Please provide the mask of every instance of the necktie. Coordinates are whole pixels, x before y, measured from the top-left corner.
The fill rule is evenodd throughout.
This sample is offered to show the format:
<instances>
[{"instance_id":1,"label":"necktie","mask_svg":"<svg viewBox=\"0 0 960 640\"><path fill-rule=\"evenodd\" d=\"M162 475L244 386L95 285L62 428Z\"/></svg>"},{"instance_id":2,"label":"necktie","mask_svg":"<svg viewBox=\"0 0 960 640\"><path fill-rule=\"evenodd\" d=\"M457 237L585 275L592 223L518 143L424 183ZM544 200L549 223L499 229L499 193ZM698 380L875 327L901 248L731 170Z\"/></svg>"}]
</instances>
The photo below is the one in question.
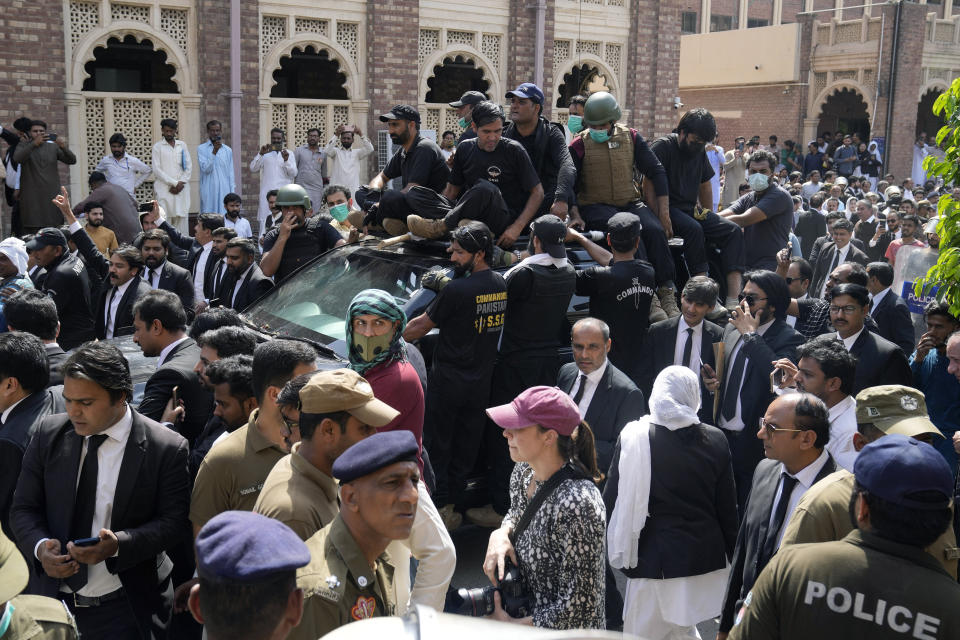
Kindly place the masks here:
<instances>
[{"instance_id":1,"label":"necktie","mask_svg":"<svg viewBox=\"0 0 960 640\"><path fill-rule=\"evenodd\" d=\"M746 356L742 343L726 380L726 389L723 400L722 411L722 415L725 420L731 420L736 414L736 408L740 390L741 381L744 372Z\"/></svg>"},{"instance_id":2,"label":"necktie","mask_svg":"<svg viewBox=\"0 0 960 640\"><path fill-rule=\"evenodd\" d=\"M682 366L689 368L692 351L693 341L693 328L687 328L686 331L687 335L684 347L683 354Z\"/></svg>"},{"instance_id":3,"label":"necktie","mask_svg":"<svg viewBox=\"0 0 960 640\"><path fill-rule=\"evenodd\" d=\"M768 531L760 560L761 569L775 553L779 532L783 525L787 514L787 510L790 500L792 492L798 482L796 478L782 472L782 488L779 499L774 509L773 518Z\"/></svg>"},{"instance_id":4,"label":"necktie","mask_svg":"<svg viewBox=\"0 0 960 640\"><path fill-rule=\"evenodd\" d=\"M585 391L585 387L587 382L587 377L584 373L579 376L579 387L576 393L573 398L574 403L579 405L583 397Z\"/></svg>"},{"instance_id":5,"label":"necktie","mask_svg":"<svg viewBox=\"0 0 960 640\"><path fill-rule=\"evenodd\" d=\"M213 293L215 296L219 289L224 269L224 264L222 260L218 262L217 267L215 274L214 281L214 289Z\"/></svg>"},{"instance_id":6,"label":"necktie","mask_svg":"<svg viewBox=\"0 0 960 640\"><path fill-rule=\"evenodd\" d=\"M154 278L156 273L155 269L149 269L146 274L146 279L152 288L156 288Z\"/></svg>"},{"instance_id":7,"label":"necktie","mask_svg":"<svg viewBox=\"0 0 960 640\"><path fill-rule=\"evenodd\" d=\"M111 329L112 301L117 291L116 287L111 287L109 295L108 295L105 307L105 331L109 332Z\"/></svg>"},{"instance_id":8,"label":"necktie","mask_svg":"<svg viewBox=\"0 0 960 640\"><path fill-rule=\"evenodd\" d=\"M87 443L87 451L82 464L77 488L73 516L71 521L70 534L71 539L91 537L92 527L97 495L98 460L97 451L108 436L104 434L98 434L89 437ZM80 563L80 572L64 580L68 586L75 591L84 586L87 581L87 565Z\"/></svg>"}]
</instances>

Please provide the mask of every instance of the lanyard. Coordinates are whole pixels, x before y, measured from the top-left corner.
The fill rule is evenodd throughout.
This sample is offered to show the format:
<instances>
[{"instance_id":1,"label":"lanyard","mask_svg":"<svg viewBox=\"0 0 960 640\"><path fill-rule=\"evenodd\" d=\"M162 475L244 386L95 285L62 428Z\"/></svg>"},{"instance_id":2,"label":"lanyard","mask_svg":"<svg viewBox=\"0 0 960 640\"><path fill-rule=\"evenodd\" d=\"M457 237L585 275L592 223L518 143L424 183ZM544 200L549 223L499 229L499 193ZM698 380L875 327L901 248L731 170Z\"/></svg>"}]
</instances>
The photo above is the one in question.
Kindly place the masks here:
<instances>
[{"instance_id":1,"label":"lanyard","mask_svg":"<svg viewBox=\"0 0 960 640\"><path fill-rule=\"evenodd\" d=\"M4 636L10 625L12 620L12 615L15 609L12 603L8 602L6 606L5 612L2 619L0 619L0 637Z\"/></svg>"},{"instance_id":2,"label":"lanyard","mask_svg":"<svg viewBox=\"0 0 960 640\"><path fill-rule=\"evenodd\" d=\"M124 167L129 173L129 160L125 154L124 158L125 162L125 167ZM121 166L118 160L115 157L113 158L115 163L119 168Z\"/></svg>"}]
</instances>

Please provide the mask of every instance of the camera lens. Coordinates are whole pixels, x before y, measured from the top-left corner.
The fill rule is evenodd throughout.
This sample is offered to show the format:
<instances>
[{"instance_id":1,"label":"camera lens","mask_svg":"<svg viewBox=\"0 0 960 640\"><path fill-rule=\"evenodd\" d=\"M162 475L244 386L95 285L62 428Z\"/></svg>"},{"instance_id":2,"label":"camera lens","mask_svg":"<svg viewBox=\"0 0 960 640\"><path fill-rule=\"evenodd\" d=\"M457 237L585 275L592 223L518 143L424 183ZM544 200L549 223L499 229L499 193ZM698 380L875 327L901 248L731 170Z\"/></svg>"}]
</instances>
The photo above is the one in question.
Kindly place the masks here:
<instances>
[{"instance_id":1,"label":"camera lens","mask_svg":"<svg viewBox=\"0 0 960 640\"><path fill-rule=\"evenodd\" d=\"M457 590L457 596L460 600L459 605L455 607L455 613L474 617L482 617L491 614L494 609L494 593L496 589L492 587L468 589L462 588Z\"/></svg>"}]
</instances>

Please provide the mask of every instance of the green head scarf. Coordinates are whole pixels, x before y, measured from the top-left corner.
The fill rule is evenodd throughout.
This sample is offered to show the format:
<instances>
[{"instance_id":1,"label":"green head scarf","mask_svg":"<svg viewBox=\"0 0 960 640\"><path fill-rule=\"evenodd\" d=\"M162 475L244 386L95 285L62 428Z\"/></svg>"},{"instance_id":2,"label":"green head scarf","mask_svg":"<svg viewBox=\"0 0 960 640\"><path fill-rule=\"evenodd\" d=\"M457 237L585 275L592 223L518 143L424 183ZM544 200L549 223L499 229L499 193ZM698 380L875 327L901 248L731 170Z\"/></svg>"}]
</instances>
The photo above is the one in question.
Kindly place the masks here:
<instances>
[{"instance_id":1,"label":"green head scarf","mask_svg":"<svg viewBox=\"0 0 960 640\"><path fill-rule=\"evenodd\" d=\"M345 336L349 354L350 368L362 375L379 364L390 361L402 361L406 359L406 348L402 337L407 321L405 313L390 294L380 289L367 289L357 294L348 307ZM369 344L355 344L352 324L355 316L371 314L383 317L392 322L399 322L399 328L392 336L387 347L383 348ZM363 357L364 346L374 351L373 357L369 359ZM358 342L364 342L361 338Z\"/></svg>"}]
</instances>

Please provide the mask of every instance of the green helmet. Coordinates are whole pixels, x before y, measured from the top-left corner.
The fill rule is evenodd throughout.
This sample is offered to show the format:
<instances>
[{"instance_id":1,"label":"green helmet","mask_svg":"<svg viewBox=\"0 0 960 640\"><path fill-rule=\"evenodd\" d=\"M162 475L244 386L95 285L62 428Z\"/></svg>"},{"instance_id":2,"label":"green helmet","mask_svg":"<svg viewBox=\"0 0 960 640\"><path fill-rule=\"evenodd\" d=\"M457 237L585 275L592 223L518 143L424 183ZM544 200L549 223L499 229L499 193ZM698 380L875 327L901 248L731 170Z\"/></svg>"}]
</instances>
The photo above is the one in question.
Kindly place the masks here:
<instances>
[{"instance_id":1,"label":"green helmet","mask_svg":"<svg viewBox=\"0 0 960 640\"><path fill-rule=\"evenodd\" d=\"M289 184L282 187L278 190L275 206L279 207L288 206L303 206L305 211L311 210L311 201L305 189L301 186L297 184Z\"/></svg>"},{"instance_id":2,"label":"green helmet","mask_svg":"<svg viewBox=\"0 0 960 640\"><path fill-rule=\"evenodd\" d=\"M612 121L616 122L621 118L622 112L616 99L609 92L595 92L587 100L584 106L584 111L583 122L589 126L593 126L605 124Z\"/></svg>"}]
</instances>

